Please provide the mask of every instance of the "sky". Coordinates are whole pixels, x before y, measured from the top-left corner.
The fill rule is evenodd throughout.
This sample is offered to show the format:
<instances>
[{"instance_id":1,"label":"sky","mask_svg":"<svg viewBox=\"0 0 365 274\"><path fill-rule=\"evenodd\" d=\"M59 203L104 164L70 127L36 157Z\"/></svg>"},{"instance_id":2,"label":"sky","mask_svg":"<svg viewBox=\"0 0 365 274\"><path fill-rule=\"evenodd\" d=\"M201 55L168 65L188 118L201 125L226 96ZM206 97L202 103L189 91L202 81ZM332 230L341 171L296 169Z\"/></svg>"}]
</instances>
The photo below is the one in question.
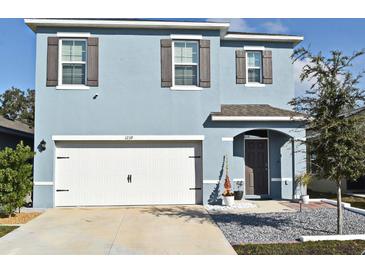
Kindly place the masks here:
<instances>
[{"instance_id":1,"label":"sky","mask_svg":"<svg viewBox=\"0 0 365 274\"><path fill-rule=\"evenodd\" d=\"M346 54L350 54L365 47L365 19L255 19L245 19L235 18L235 19L223 18L205 19L175 19L177 20L222 21L231 23L231 31L274 33L304 35L304 40L299 46L309 47L315 53L321 51L326 54L331 50L341 50ZM0 19L0 93L13 86L24 90L29 88L34 90L35 86L35 35L24 23L23 19ZM296 83L296 93L299 94L303 92L309 84L299 83L298 76L301 70L302 63L294 64ZM365 68L365 56L361 56L354 64L354 70L359 71ZM365 83L361 83L361 86L365 87Z\"/></svg>"}]
</instances>

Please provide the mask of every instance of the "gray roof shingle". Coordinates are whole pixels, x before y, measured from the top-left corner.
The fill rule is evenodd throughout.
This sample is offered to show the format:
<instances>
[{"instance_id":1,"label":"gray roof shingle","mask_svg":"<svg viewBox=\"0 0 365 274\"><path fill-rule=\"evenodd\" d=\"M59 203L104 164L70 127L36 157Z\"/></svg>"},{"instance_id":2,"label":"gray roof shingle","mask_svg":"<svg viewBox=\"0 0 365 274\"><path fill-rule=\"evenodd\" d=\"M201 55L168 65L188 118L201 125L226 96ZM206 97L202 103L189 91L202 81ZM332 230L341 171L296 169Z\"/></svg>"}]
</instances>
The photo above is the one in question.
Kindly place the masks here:
<instances>
[{"instance_id":1,"label":"gray roof shingle","mask_svg":"<svg viewBox=\"0 0 365 274\"><path fill-rule=\"evenodd\" d=\"M211 114L215 116L254 116L256 117L261 116L265 117L269 116L282 117L287 116L294 117L302 117L303 115L297 112L292 111L271 106L267 104L242 104L238 105L234 104L221 104L221 112L212 112Z\"/></svg>"},{"instance_id":2,"label":"gray roof shingle","mask_svg":"<svg viewBox=\"0 0 365 274\"><path fill-rule=\"evenodd\" d=\"M6 118L0 115L0 127L17 131L24 133L30 134L34 134L34 130L27 125L19 121L14 121Z\"/></svg>"}]
</instances>

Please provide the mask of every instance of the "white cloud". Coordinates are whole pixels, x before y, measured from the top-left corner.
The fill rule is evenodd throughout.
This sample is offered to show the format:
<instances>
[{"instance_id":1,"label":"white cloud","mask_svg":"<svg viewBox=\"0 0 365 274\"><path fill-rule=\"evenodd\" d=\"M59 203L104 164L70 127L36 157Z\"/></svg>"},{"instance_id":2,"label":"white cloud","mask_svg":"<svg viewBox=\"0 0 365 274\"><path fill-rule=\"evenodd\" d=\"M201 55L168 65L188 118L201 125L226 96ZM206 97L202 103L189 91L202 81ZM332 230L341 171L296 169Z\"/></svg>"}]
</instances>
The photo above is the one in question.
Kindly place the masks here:
<instances>
[{"instance_id":1,"label":"white cloud","mask_svg":"<svg viewBox=\"0 0 365 274\"><path fill-rule=\"evenodd\" d=\"M272 33L284 33L288 32L288 27L287 27L279 20L275 20L277 21L269 21L262 24L262 28L267 32Z\"/></svg>"},{"instance_id":2,"label":"white cloud","mask_svg":"<svg viewBox=\"0 0 365 274\"><path fill-rule=\"evenodd\" d=\"M228 22L230 23L230 27L229 29L230 31L249 32L254 32L257 30L253 27L249 26L246 20L241 18L209 18L211 19L207 19L207 21L216 22Z\"/></svg>"}]
</instances>

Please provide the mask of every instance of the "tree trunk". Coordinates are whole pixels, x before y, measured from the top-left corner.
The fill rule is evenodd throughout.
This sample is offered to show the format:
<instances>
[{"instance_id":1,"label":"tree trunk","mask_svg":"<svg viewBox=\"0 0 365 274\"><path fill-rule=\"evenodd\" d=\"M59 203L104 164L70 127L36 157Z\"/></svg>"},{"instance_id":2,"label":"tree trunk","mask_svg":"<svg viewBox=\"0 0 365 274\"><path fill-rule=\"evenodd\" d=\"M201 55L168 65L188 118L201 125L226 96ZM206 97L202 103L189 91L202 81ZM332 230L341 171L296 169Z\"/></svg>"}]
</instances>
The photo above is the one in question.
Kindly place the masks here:
<instances>
[{"instance_id":1,"label":"tree trunk","mask_svg":"<svg viewBox=\"0 0 365 274\"><path fill-rule=\"evenodd\" d=\"M338 181L337 184L337 221L337 234L342 235L343 233L343 212L341 194L341 181Z\"/></svg>"}]
</instances>

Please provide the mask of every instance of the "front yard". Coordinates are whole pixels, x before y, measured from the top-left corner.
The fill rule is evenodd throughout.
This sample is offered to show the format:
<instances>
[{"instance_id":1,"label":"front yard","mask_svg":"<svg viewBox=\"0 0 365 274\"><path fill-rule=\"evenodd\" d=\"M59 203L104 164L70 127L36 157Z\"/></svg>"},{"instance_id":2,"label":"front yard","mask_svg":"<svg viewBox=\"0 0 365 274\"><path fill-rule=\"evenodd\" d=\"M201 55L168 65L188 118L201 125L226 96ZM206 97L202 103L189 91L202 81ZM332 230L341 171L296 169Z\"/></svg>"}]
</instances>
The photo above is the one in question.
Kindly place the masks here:
<instances>
[{"instance_id":1,"label":"front yard","mask_svg":"<svg viewBox=\"0 0 365 274\"><path fill-rule=\"evenodd\" d=\"M315 242L293 243L265 244L253 244L235 245L234 248L238 255L361 255L365 250L365 241L359 241L323 241Z\"/></svg>"},{"instance_id":2,"label":"front yard","mask_svg":"<svg viewBox=\"0 0 365 274\"><path fill-rule=\"evenodd\" d=\"M359 208L365 209L365 198L351 196L349 195L343 194L342 197L342 201L351 204L351 206ZM319 192L315 192L310 190L308 190L308 194L310 195L310 198L323 198L335 200L337 199L337 195L335 194Z\"/></svg>"},{"instance_id":3,"label":"front yard","mask_svg":"<svg viewBox=\"0 0 365 274\"><path fill-rule=\"evenodd\" d=\"M211 213L211 216L221 229L231 245L237 245L245 243L282 243L295 242L300 236L307 235L330 235L336 234L336 229L337 215L336 208L319 208L315 209L305 209L301 212L257 213L225 213ZM344 234L365 234L365 216L346 210L344 212Z\"/></svg>"}]
</instances>

